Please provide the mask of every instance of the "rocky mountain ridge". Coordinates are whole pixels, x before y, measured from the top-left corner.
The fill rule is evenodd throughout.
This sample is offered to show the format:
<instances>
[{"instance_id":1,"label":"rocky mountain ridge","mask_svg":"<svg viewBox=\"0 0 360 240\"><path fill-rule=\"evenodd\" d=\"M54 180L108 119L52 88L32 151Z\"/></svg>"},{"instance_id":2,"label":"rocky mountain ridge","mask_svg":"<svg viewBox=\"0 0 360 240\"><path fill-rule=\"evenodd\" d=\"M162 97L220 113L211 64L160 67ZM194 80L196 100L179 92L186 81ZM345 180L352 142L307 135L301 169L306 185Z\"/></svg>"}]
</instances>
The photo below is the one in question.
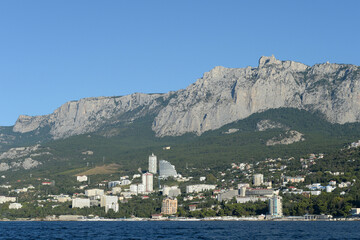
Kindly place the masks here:
<instances>
[{"instance_id":1,"label":"rocky mountain ridge","mask_svg":"<svg viewBox=\"0 0 360 240\"><path fill-rule=\"evenodd\" d=\"M311 67L298 62L277 60L274 56L260 58L258 67L234 68L216 67L185 89L164 94L151 94L135 93L128 96L87 98L66 103L49 115L31 117L27 116L20 116L13 128L13 133L29 133L48 128L51 138L58 139L96 131L106 124L120 122L131 124L134 120L151 114L155 116L152 125L152 129L158 137L171 136L179 136L189 132L200 135L206 131L217 129L227 124L247 117L254 113L261 112L269 109L289 107L322 113L328 121L335 123L360 122L360 67L352 65L323 63Z\"/></svg>"}]
</instances>

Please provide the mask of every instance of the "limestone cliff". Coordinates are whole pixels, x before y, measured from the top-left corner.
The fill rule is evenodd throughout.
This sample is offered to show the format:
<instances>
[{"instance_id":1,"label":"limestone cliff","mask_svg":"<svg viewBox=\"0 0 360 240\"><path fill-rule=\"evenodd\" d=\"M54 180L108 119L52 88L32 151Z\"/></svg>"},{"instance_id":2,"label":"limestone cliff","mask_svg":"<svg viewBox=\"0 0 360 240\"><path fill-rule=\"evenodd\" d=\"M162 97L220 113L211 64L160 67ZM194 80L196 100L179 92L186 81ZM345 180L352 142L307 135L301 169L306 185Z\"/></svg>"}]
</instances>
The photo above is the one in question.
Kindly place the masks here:
<instances>
[{"instance_id":1,"label":"limestone cliff","mask_svg":"<svg viewBox=\"0 0 360 240\"><path fill-rule=\"evenodd\" d=\"M169 104L160 111L153 124L153 129L158 136L181 135L187 132L192 132L200 135L206 131L219 128L224 125L247 117L254 113L273 108L290 107L323 113L329 121L336 123L356 122L360 121L360 75L358 66L333 64L320 64L310 67L303 64L291 61L280 61L272 57L262 57L257 68L246 67L241 69L233 68L216 67L186 89L178 91L175 97L170 100Z\"/></svg>"},{"instance_id":2,"label":"limestone cliff","mask_svg":"<svg viewBox=\"0 0 360 240\"><path fill-rule=\"evenodd\" d=\"M254 113L274 108L289 107L323 113L327 120L334 123L360 122L360 70L359 66L340 64L318 64L311 67L298 62L277 60L272 56L260 58L258 67L234 68L216 67L185 89L165 94L145 94L137 93L120 97L108 97L88 98L66 103L49 115L32 117L26 116L20 116L13 128L14 132L25 133L48 127L52 138L56 139L95 131L110 121L126 121L130 123L141 116L151 113L156 115L152 125L152 129L158 137L167 136L177 136L190 132L200 135L206 131L219 128L226 124L245 118ZM161 110L152 111L156 108Z\"/></svg>"}]
</instances>

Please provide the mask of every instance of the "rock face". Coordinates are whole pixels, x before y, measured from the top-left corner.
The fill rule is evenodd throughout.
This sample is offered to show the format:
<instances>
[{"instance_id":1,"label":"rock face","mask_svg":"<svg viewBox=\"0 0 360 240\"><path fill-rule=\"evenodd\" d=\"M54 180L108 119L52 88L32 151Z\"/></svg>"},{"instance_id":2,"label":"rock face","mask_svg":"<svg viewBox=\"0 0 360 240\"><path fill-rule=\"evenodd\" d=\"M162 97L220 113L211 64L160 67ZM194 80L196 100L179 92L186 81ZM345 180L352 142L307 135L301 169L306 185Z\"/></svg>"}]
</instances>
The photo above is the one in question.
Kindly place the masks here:
<instances>
[{"instance_id":1,"label":"rock face","mask_svg":"<svg viewBox=\"0 0 360 240\"><path fill-rule=\"evenodd\" d=\"M20 116L13 128L13 131L23 133L33 131L39 128L49 126L50 128L50 133L53 137L55 139L63 138L71 136L95 131L104 124L112 120L114 121L118 118L125 114L135 110L140 110L131 117L126 120L130 122L140 116L146 114L145 109L148 110L155 107L159 104L154 99L160 98L160 94L147 94L135 93L135 94L119 97L108 97L88 98L66 103L49 115L32 117L28 116ZM166 97L168 95L162 95L162 97Z\"/></svg>"},{"instance_id":2,"label":"rock face","mask_svg":"<svg viewBox=\"0 0 360 240\"><path fill-rule=\"evenodd\" d=\"M260 131L265 131L269 129L275 129L277 128L284 129L288 130L288 127L284 126L283 124L266 119L267 120L262 120L257 123L257 130Z\"/></svg>"},{"instance_id":3,"label":"rock face","mask_svg":"<svg viewBox=\"0 0 360 240\"><path fill-rule=\"evenodd\" d=\"M153 124L153 129L158 136L181 135L187 132L192 132L200 135L205 131L219 128L224 125L247 117L254 113L274 108L288 107L322 112L330 122L337 123L356 122L360 121L360 71L358 66L333 64L321 64L310 67L300 63L289 61L280 61L272 57L262 57L259 61L259 68L253 68L249 67L240 69L233 69L221 67L216 67L207 73L195 83L185 89L177 92L176 97L172 98L167 106L160 111Z\"/></svg>"},{"instance_id":4,"label":"rock face","mask_svg":"<svg viewBox=\"0 0 360 240\"><path fill-rule=\"evenodd\" d=\"M40 150L41 146L40 145L36 145L34 146L24 147L12 148L8 150L8 151L1 154L0 155L0 161L2 161L0 164L0 171L6 171L10 169L18 169L22 168L27 170L33 168L34 168L42 164L42 163L38 161L33 159L34 158L44 155L50 155L50 153L46 151L42 151L45 149ZM7 162L2 162L5 160Z\"/></svg>"},{"instance_id":5,"label":"rock face","mask_svg":"<svg viewBox=\"0 0 360 240\"><path fill-rule=\"evenodd\" d=\"M269 140L266 143L267 146L271 146L279 144L288 145L297 142L306 140L305 139L302 133L299 132L294 130L289 130L291 131L286 131L285 134L280 134L280 135Z\"/></svg>"},{"instance_id":6,"label":"rock face","mask_svg":"<svg viewBox=\"0 0 360 240\"><path fill-rule=\"evenodd\" d=\"M169 136L178 136L190 132L200 135L206 131L219 128L226 124L245 118L254 113L276 108L290 107L323 113L327 120L334 123L360 122L360 68L354 65L334 64L327 63L310 66L291 61L281 61L272 57L260 57L258 68L234 68L216 67L185 89L165 94L145 94L137 93L121 97L110 97L88 98L66 103L49 115L32 117L26 116L20 116L13 128L14 132L24 133L48 127L52 138L56 139L95 131L108 122L125 121L130 123L134 120L151 112L156 115L152 125L152 129L158 137Z\"/></svg>"}]
</instances>

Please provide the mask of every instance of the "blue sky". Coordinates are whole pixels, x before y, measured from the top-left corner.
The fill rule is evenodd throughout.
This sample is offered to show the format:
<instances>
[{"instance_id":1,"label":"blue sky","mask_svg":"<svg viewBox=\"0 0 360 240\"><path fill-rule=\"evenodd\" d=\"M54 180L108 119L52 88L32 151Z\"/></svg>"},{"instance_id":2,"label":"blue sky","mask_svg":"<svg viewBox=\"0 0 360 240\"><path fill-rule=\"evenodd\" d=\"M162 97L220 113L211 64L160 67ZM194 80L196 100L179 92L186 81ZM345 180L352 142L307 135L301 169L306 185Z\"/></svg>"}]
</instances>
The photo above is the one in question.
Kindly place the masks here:
<instances>
[{"instance_id":1,"label":"blue sky","mask_svg":"<svg viewBox=\"0 0 360 240\"><path fill-rule=\"evenodd\" d=\"M65 102L86 97L127 95L136 92L150 93L177 90L186 87L215 66L236 67L257 66L259 57L274 54L277 59L298 61L310 65L324 62L360 64L360 19L359 15L360 1L331 1L327 0L307 1L287 1L193 0L132 1L110 0L103 1L79 0L74 1L46 0L2 0L0 4L0 126L12 126L20 114L33 115L49 114Z\"/></svg>"}]
</instances>

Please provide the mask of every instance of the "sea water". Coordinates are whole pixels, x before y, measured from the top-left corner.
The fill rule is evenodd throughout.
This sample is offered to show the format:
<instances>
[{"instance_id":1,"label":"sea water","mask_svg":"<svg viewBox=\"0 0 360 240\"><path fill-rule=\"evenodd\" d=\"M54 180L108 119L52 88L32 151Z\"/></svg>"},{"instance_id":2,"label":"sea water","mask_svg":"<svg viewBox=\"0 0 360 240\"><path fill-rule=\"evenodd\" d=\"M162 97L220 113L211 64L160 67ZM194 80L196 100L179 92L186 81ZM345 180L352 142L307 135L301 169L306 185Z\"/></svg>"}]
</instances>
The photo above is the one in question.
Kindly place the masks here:
<instances>
[{"instance_id":1,"label":"sea water","mask_svg":"<svg viewBox=\"0 0 360 240\"><path fill-rule=\"evenodd\" d=\"M351 222L315 221L313 222L288 222L254 221L249 222L241 221L205 221L189 222L183 221L179 222L175 221L154 221L132 222L117 221L105 222L23 222L14 221L16 222L0 222L0 239L360 239L360 222L355 221Z\"/></svg>"}]
</instances>

